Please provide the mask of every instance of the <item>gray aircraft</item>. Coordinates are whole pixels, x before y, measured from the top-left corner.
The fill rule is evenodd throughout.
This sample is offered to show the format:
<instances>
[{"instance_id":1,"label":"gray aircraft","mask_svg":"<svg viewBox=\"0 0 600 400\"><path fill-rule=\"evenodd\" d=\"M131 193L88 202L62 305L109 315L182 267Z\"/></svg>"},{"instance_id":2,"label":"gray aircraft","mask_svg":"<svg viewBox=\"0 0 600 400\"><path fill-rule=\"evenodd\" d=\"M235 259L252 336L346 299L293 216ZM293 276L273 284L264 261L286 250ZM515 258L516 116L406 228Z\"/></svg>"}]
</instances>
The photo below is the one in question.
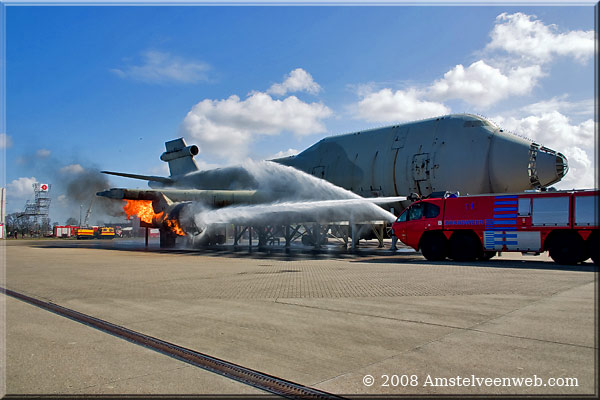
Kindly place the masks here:
<instances>
[{"instance_id":1,"label":"gray aircraft","mask_svg":"<svg viewBox=\"0 0 600 400\"><path fill-rule=\"evenodd\" d=\"M396 196L413 192L425 196L435 191L450 190L473 194L504 192L514 192L549 186L561 180L567 172L568 166L565 156L533 142L504 131L486 119L474 115L460 114L325 138L298 155L274 160L320 177L365 197L378 196Z\"/></svg>"},{"instance_id":2,"label":"gray aircraft","mask_svg":"<svg viewBox=\"0 0 600 400\"><path fill-rule=\"evenodd\" d=\"M404 196L414 192L423 197L437 191L457 191L467 194L516 192L547 187L561 180L569 170L566 156L532 141L506 132L487 119L469 114L456 114L325 138L297 155L270 161L295 168L355 193L364 198ZM154 201L156 212L172 206L173 202L188 201L196 198L213 199L212 206L225 206L233 204L273 201L273 193L254 193L260 186L255 177L242 166L236 166L200 171L192 158L200 152L196 145L187 146L182 138L166 142L166 151L160 158L169 164L170 177L163 177L104 171L108 174L145 180L153 190L111 190L97 194L114 199L145 199ZM183 192L171 189L188 189ZM395 210L401 211L402 203ZM218 191L214 197L210 191Z\"/></svg>"}]
</instances>

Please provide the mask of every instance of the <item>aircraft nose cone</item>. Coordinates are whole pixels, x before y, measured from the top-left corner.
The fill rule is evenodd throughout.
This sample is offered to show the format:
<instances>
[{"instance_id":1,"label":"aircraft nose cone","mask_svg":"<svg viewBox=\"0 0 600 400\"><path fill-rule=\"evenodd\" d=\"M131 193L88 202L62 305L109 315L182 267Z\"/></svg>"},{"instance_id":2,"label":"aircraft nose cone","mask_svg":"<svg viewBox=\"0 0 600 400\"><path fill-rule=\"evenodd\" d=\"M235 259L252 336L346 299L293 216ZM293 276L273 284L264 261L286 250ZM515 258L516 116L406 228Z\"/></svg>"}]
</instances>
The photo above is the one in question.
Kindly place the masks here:
<instances>
[{"instance_id":1,"label":"aircraft nose cone","mask_svg":"<svg viewBox=\"0 0 600 400\"><path fill-rule=\"evenodd\" d=\"M560 153L542 146L536 149L536 153L534 169L532 169L531 178L536 179L540 186L545 187L549 186L561 180L565 176L568 171L568 162L565 156ZM536 145L535 144L532 144L532 148Z\"/></svg>"},{"instance_id":2,"label":"aircraft nose cone","mask_svg":"<svg viewBox=\"0 0 600 400\"><path fill-rule=\"evenodd\" d=\"M568 163L565 156L553 150L516 136L507 134L500 131L495 134L490 146L489 161L489 177L491 192L515 192L549 186L561 180L568 171Z\"/></svg>"}]
</instances>

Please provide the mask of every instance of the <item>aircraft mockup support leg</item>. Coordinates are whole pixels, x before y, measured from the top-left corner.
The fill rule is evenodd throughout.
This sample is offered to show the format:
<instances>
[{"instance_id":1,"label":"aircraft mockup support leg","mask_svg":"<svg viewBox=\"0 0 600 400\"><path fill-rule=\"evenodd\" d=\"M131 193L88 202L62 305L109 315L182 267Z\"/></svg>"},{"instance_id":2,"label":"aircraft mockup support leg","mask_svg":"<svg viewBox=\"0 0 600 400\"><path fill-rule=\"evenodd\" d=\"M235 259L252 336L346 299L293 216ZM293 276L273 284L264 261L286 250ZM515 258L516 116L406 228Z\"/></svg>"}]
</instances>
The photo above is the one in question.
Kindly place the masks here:
<instances>
[{"instance_id":1,"label":"aircraft mockup support leg","mask_svg":"<svg viewBox=\"0 0 600 400\"><path fill-rule=\"evenodd\" d=\"M171 232L164 229L159 229L160 235L160 248L171 248L175 247L175 244L177 235Z\"/></svg>"},{"instance_id":2,"label":"aircraft mockup support leg","mask_svg":"<svg viewBox=\"0 0 600 400\"><path fill-rule=\"evenodd\" d=\"M234 246L240 245L239 244L239 242L245 232L247 231L248 227L244 227L241 231L239 231L239 227L236 224L235 228L234 241Z\"/></svg>"},{"instance_id":3,"label":"aircraft mockup support leg","mask_svg":"<svg viewBox=\"0 0 600 400\"><path fill-rule=\"evenodd\" d=\"M320 224L316 223L315 223L313 227L313 232L314 244L314 248L317 249L321 248L321 236L320 231L321 229Z\"/></svg>"},{"instance_id":4,"label":"aircraft mockup support leg","mask_svg":"<svg viewBox=\"0 0 600 400\"><path fill-rule=\"evenodd\" d=\"M148 248L149 242L149 228L147 227L145 227L145 247Z\"/></svg>"},{"instance_id":5,"label":"aircraft mockup support leg","mask_svg":"<svg viewBox=\"0 0 600 400\"><path fill-rule=\"evenodd\" d=\"M238 226L236 225L234 225L234 246L237 246L238 244Z\"/></svg>"},{"instance_id":6,"label":"aircraft mockup support leg","mask_svg":"<svg viewBox=\"0 0 600 400\"><path fill-rule=\"evenodd\" d=\"M248 228L249 246L249 249L251 252L252 248L252 227L250 226L246 227Z\"/></svg>"},{"instance_id":7,"label":"aircraft mockup support leg","mask_svg":"<svg viewBox=\"0 0 600 400\"><path fill-rule=\"evenodd\" d=\"M350 232L350 228L351 229L350 225L346 225L348 226L345 226L345 231L343 237L344 242L344 246L347 250L348 246Z\"/></svg>"},{"instance_id":8,"label":"aircraft mockup support leg","mask_svg":"<svg viewBox=\"0 0 600 400\"><path fill-rule=\"evenodd\" d=\"M301 227L301 225L297 225L297 226L293 228L289 225L286 225L285 237L286 243L285 248L290 248L291 243L298 234L299 231Z\"/></svg>"},{"instance_id":9,"label":"aircraft mockup support leg","mask_svg":"<svg viewBox=\"0 0 600 400\"><path fill-rule=\"evenodd\" d=\"M258 239L258 247L261 248L267 245L267 228L263 226L262 226L255 228L257 229Z\"/></svg>"},{"instance_id":10,"label":"aircraft mockup support leg","mask_svg":"<svg viewBox=\"0 0 600 400\"><path fill-rule=\"evenodd\" d=\"M343 225L345 226L339 225L335 225L336 236L342 239L343 242L343 246L346 250L348 247L349 237L350 225Z\"/></svg>"},{"instance_id":11,"label":"aircraft mockup support leg","mask_svg":"<svg viewBox=\"0 0 600 400\"><path fill-rule=\"evenodd\" d=\"M352 236L351 249L354 250L355 250L358 244L359 237L358 234L358 225L354 224L351 224L351 232Z\"/></svg>"},{"instance_id":12,"label":"aircraft mockup support leg","mask_svg":"<svg viewBox=\"0 0 600 400\"><path fill-rule=\"evenodd\" d=\"M376 236L379 242L378 248L383 248L384 246L383 242L384 234L384 226L381 224L375 224L371 225L372 229Z\"/></svg>"}]
</instances>

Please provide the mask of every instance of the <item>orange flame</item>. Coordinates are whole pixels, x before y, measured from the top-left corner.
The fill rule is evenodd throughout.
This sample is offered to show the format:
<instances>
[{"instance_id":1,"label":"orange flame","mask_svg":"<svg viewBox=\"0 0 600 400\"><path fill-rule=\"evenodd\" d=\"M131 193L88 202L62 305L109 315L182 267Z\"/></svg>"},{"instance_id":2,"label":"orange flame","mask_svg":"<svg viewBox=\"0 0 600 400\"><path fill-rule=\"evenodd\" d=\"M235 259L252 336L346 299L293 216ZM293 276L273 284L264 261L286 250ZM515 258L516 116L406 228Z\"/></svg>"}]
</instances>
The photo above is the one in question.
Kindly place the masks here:
<instances>
[{"instance_id":1,"label":"orange flame","mask_svg":"<svg viewBox=\"0 0 600 400\"><path fill-rule=\"evenodd\" d=\"M146 200L125 200L127 204L123 208L127 216L128 221L131 216L137 215L140 219L142 221L146 223L151 224L153 219L156 215L154 212L152 205L152 201Z\"/></svg>"},{"instance_id":2,"label":"orange flame","mask_svg":"<svg viewBox=\"0 0 600 400\"><path fill-rule=\"evenodd\" d=\"M129 220L131 216L137 215L140 219L142 221L149 224L153 224L153 220L159 221L164 218L164 212L156 214L152 206L152 201L148 200L125 200L127 204L123 208ZM161 222L168 227L171 231L180 236L185 236L185 233L179 224L177 220L169 219L165 219Z\"/></svg>"},{"instance_id":3,"label":"orange flame","mask_svg":"<svg viewBox=\"0 0 600 400\"><path fill-rule=\"evenodd\" d=\"M181 228L176 220L171 220L167 219L163 222L168 226L170 230L180 236L185 236L185 232Z\"/></svg>"}]
</instances>

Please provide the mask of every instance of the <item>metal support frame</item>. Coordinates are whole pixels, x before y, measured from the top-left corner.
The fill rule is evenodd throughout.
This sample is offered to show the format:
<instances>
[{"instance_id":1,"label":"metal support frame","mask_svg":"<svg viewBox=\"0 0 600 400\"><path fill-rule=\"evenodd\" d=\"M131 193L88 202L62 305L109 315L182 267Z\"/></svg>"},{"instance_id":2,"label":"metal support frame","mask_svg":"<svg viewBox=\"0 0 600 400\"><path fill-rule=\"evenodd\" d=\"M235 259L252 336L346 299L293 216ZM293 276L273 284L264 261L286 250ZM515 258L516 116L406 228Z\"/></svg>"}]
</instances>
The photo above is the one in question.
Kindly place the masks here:
<instances>
[{"instance_id":1,"label":"metal support frame","mask_svg":"<svg viewBox=\"0 0 600 400\"><path fill-rule=\"evenodd\" d=\"M385 234L385 224L381 221L366 221L358 223L354 223L343 221L324 224L317 222L295 224L250 226L233 225L233 246L237 248L241 244L243 236L248 233L248 249L251 251L253 247L253 229L257 230L259 248L264 248L268 246L281 244L281 236L286 240L284 246L287 252L290 248L292 243L296 240L302 238L303 245L310 245L319 250L324 245L324 241L331 238L336 240L345 248L354 250L359 246L360 233L364 230L370 228L373 232L379 243L379 248L384 247L383 241ZM169 246L167 238L165 237L161 242L161 247L165 245Z\"/></svg>"},{"instance_id":2,"label":"metal support frame","mask_svg":"<svg viewBox=\"0 0 600 400\"><path fill-rule=\"evenodd\" d=\"M52 185L48 183L46 190L42 189L41 184L36 182L32 186L34 190L34 201L26 200L25 209L23 213L18 214L19 219L23 218L27 219L30 229L38 230L43 234L43 229L50 230L49 206L51 202L50 193Z\"/></svg>"},{"instance_id":3,"label":"metal support frame","mask_svg":"<svg viewBox=\"0 0 600 400\"><path fill-rule=\"evenodd\" d=\"M384 225L382 224L371 224L371 228L379 242L378 248L383 248L384 246L383 242L384 236Z\"/></svg>"}]
</instances>

